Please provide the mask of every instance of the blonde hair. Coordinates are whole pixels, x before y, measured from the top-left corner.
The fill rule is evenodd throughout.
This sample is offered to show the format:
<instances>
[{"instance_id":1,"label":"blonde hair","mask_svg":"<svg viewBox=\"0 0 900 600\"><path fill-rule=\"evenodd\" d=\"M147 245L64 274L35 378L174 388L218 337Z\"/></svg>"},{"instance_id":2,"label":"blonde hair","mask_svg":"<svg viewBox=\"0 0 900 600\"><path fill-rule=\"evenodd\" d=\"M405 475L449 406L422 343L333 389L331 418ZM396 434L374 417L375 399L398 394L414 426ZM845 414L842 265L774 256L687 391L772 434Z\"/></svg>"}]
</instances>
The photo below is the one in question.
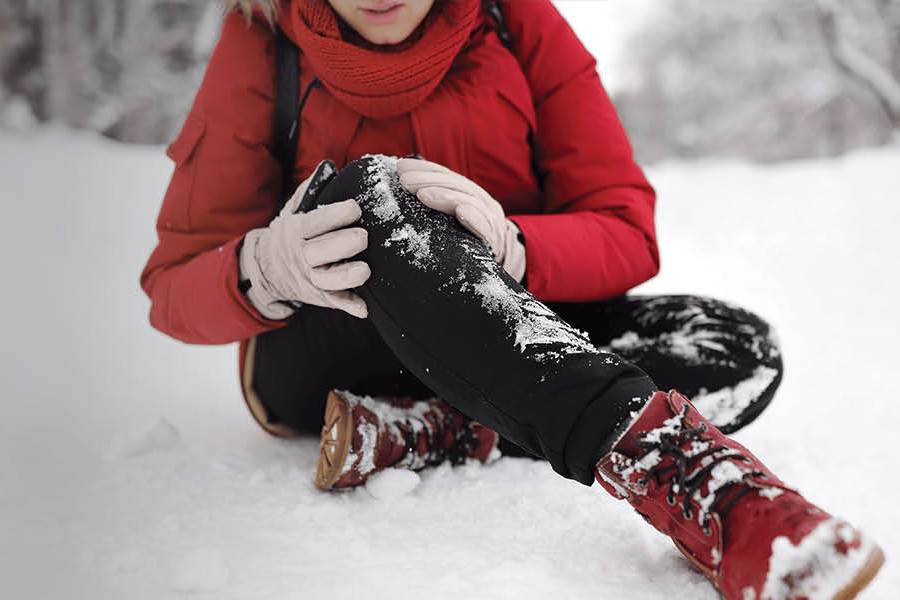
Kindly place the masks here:
<instances>
[{"instance_id":1,"label":"blonde hair","mask_svg":"<svg viewBox=\"0 0 900 600\"><path fill-rule=\"evenodd\" d=\"M254 7L260 8L270 25L274 24L277 15L279 0L224 0L224 5L226 13L236 9L241 11L248 20L251 18L251 12Z\"/></svg>"}]
</instances>

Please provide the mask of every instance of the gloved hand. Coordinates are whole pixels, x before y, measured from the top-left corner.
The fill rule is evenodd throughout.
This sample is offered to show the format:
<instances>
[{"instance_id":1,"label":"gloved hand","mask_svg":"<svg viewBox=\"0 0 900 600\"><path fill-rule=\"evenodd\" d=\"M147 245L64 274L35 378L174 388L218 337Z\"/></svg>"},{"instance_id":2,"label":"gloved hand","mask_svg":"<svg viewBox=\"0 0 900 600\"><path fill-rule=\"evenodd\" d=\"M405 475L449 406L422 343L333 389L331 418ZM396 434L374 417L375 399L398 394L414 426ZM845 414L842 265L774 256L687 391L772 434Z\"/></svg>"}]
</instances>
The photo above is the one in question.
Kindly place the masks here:
<instances>
[{"instance_id":1,"label":"gloved hand","mask_svg":"<svg viewBox=\"0 0 900 600\"><path fill-rule=\"evenodd\" d=\"M465 177L433 162L414 158L403 158L398 161L397 170L403 188L416 195L425 205L442 212L454 215L460 223L490 247L497 262L517 281L521 282L526 272L526 256L525 247L519 239L519 228L507 218L501 205L482 188Z\"/></svg>"},{"instance_id":2,"label":"gloved hand","mask_svg":"<svg viewBox=\"0 0 900 600\"><path fill-rule=\"evenodd\" d=\"M289 317L300 303L340 309L360 318L367 317L366 301L350 290L363 284L372 275L369 266L363 261L338 262L349 259L365 249L368 243L368 232L360 227L348 228L361 217L361 209L354 199L318 207L308 212L299 212L308 207L322 189L336 174L335 164L324 160L309 178L302 182L280 213L267 227L252 230L245 235L239 258L241 279L251 281L246 296L263 316L270 319L283 319Z\"/></svg>"}]
</instances>

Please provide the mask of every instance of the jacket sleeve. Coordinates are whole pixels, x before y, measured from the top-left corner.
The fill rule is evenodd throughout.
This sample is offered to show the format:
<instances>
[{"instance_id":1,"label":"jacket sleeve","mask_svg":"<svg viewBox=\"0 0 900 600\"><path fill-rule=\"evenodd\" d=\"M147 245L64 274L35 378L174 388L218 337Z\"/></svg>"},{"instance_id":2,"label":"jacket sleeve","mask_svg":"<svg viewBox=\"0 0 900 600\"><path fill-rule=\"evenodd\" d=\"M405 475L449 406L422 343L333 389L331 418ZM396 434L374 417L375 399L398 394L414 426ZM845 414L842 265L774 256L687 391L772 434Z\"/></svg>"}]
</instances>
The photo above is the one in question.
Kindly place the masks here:
<instances>
[{"instance_id":1,"label":"jacket sleeve","mask_svg":"<svg viewBox=\"0 0 900 600\"><path fill-rule=\"evenodd\" d=\"M155 328L184 342L214 344L242 340L282 324L262 317L238 289L238 252L245 232L267 224L276 213L281 184L279 165L270 152L274 85L273 35L264 23L249 23L233 12L225 19L221 37L211 58L202 83L180 134L166 152L176 165L157 221L158 243L141 275L141 286L151 299L150 322Z\"/></svg>"},{"instance_id":2,"label":"jacket sleeve","mask_svg":"<svg viewBox=\"0 0 900 600\"><path fill-rule=\"evenodd\" d=\"M654 276L660 267L653 220L655 192L633 159L629 141L596 71L596 62L549 0L522 2L506 0L502 5L516 53L532 91L537 119L534 143L536 169L541 182L545 214L510 216L522 231L526 245L528 290L544 301L590 301L616 296Z\"/></svg>"}]
</instances>

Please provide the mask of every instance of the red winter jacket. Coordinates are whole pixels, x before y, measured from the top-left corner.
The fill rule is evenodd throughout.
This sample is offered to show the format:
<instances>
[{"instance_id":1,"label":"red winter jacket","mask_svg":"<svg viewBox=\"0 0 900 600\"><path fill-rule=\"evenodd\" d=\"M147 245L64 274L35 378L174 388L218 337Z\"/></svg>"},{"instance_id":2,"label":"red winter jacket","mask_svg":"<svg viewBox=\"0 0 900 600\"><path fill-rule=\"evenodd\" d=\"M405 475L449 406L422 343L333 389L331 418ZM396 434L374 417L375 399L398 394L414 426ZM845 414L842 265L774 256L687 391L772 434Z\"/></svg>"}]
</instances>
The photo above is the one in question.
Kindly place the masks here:
<instances>
[{"instance_id":1,"label":"red winter jacket","mask_svg":"<svg viewBox=\"0 0 900 600\"><path fill-rule=\"evenodd\" d=\"M659 263L653 223L654 191L634 162L626 135L596 73L594 60L549 0L517 2L502 2L515 56L502 45L486 16L437 89L411 113L382 120L364 118L336 100L322 87L314 87L303 110L295 173L297 181L305 178L322 158L330 158L341 166L368 153L403 155L417 153L471 178L499 200L525 236L528 290L544 301L591 301L618 295L657 274ZM249 25L234 12L226 18L222 34L183 129L167 153L176 165L157 223L159 242L142 274L140 283L152 301L150 320L154 327L185 342L214 344L243 340L283 324L263 318L238 290L238 248L246 231L268 224L278 210L281 184L280 166L272 154L274 47L272 30L259 19ZM301 55L301 90L305 90L315 74ZM282 26L291 37L290 19L282 19Z\"/></svg>"}]
</instances>

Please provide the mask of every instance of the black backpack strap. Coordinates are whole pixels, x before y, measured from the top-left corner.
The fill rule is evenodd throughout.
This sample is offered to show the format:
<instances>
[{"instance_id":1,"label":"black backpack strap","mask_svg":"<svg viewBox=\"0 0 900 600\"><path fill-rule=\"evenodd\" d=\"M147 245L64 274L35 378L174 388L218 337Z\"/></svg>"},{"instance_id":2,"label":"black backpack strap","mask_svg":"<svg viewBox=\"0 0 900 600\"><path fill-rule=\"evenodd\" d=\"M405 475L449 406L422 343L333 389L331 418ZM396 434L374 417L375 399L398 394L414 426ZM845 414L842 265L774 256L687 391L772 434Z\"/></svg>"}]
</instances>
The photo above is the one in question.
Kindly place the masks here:
<instances>
[{"instance_id":1,"label":"black backpack strap","mask_svg":"<svg viewBox=\"0 0 900 600\"><path fill-rule=\"evenodd\" d=\"M505 47L512 50L511 43L511 37L506 26L502 10L498 1L494 0L487 3L487 12L494 22L498 36Z\"/></svg>"},{"instance_id":2,"label":"black backpack strap","mask_svg":"<svg viewBox=\"0 0 900 600\"><path fill-rule=\"evenodd\" d=\"M301 113L313 88L321 84L319 78L315 77L300 97L300 50L285 34L277 27L276 34L275 107L273 129L273 154L282 166L283 178L282 196L285 202L294 191L296 184L293 177L297 151Z\"/></svg>"},{"instance_id":3,"label":"black backpack strap","mask_svg":"<svg viewBox=\"0 0 900 600\"><path fill-rule=\"evenodd\" d=\"M273 154L282 166L283 178L283 196L293 193L293 173L296 156L300 110L299 95L299 49L287 37L279 27L275 36L276 48L275 93Z\"/></svg>"}]
</instances>

